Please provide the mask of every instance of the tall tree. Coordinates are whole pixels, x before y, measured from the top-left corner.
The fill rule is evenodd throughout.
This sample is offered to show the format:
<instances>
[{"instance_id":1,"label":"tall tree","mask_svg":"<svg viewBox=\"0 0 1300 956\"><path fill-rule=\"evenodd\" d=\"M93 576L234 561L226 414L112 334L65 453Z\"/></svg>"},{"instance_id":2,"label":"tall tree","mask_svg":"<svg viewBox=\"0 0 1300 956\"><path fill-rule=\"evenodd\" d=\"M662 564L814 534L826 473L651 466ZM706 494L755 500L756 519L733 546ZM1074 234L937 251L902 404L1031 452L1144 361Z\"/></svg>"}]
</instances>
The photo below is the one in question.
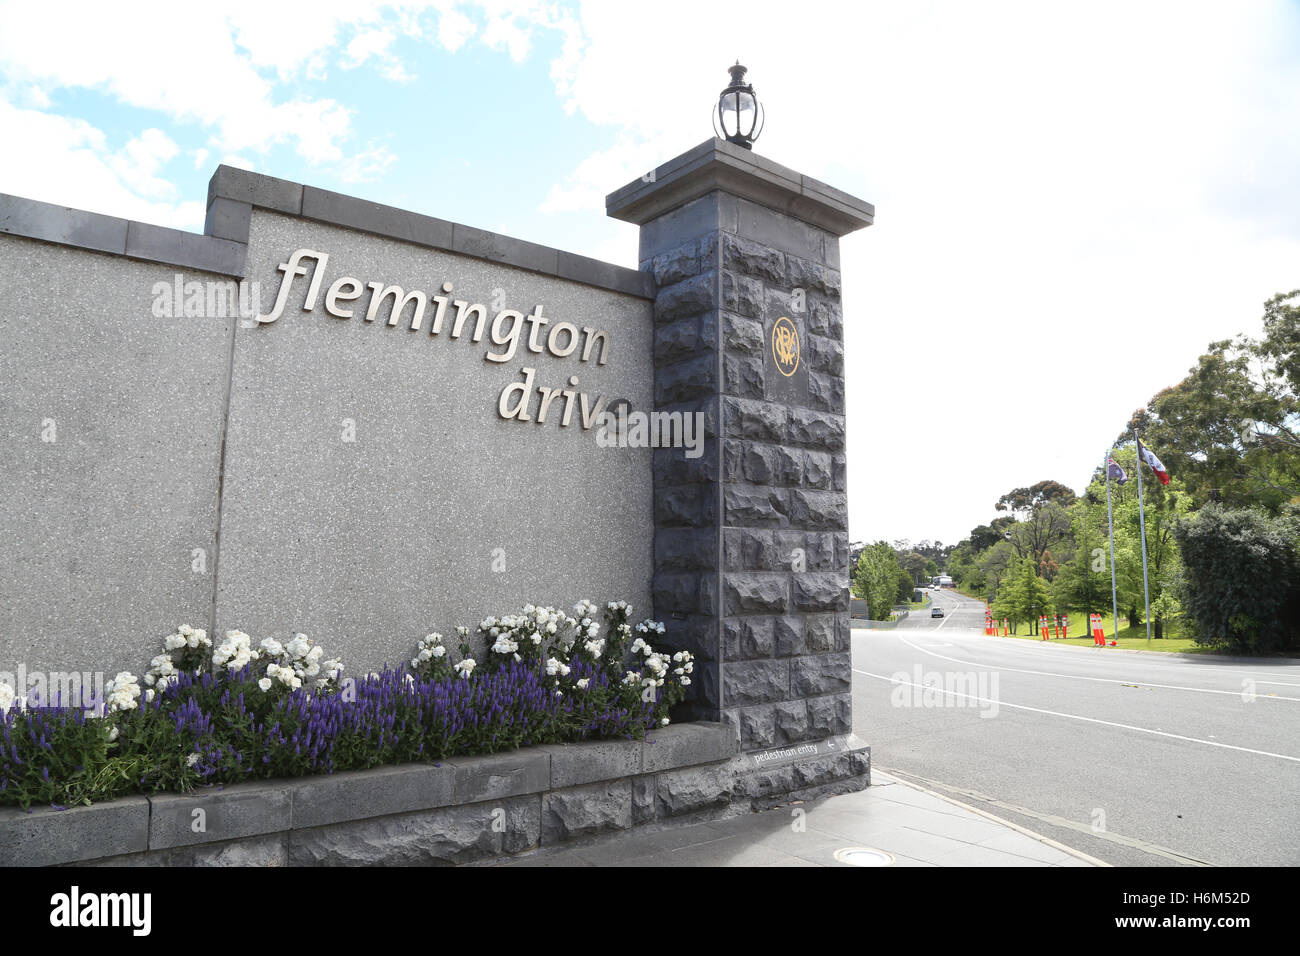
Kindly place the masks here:
<instances>
[{"instance_id":1,"label":"tall tree","mask_svg":"<svg viewBox=\"0 0 1300 956\"><path fill-rule=\"evenodd\" d=\"M1105 507L1098 508L1089 495L1085 494L1072 510L1073 534L1076 545L1072 559L1063 565L1052 587L1053 602L1058 610L1078 613L1085 619L1092 613L1109 614L1111 604L1108 545Z\"/></svg>"},{"instance_id":2,"label":"tall tree","mask_svg":"<svg viewBox=\"0 0 1300 956\"><path fill-rule=\"evenodd\" d=\"M1044 554L1057 544L1064 541L1070 532L1071 524L1069 513L1057 500L1049 500L1040 504L1027 514L1023 521L1018 522L1009 529L1009 539L1018 557L1030 559L1036 568L1041 564Z\"/></svg>"},{"instance_id":3,"label":"tall tree","mask_svg":"<svg viewBox=\"0 0 1300 956\"><path fill-rule=\"evenodd\" d=\"M899 589L899 576L901 572L894 549L886 541L879 541L864 548L858 559L853 576L853 587L858 596L867 601L869 618L873 620L888 620Z\"/></svg>"},{"instance_id":4,"label":"tall tree","mask_svg":"<svg viewBox=\"0 0 1300 956\"><path fill-rule=\"evenodd\" d=\"M1021 622L1029 622L1029 634L1037 634L1038 616L1052 613L1053 607L1048 586L1036 572L1032 562L1022 558L1016 558L1008 569L992 608L997 617L1009 619L1014 634L1016 625Z\"/></svg>"},{"instance_id":5,"label":"tall tree","mask_svg":"<svg viewBox=\"0 0 1300 956\"><path fill-rule=\"evenodd\" d=\"M1028 487L1014 489L1000 497L994 507L998 512L1007 511L1019 514L1027 514L1048 503L1055 503L1066 507L1073 503L1075 496L1071 488L1052 480L1044 480Z\"/></svg>"}]
</instances>

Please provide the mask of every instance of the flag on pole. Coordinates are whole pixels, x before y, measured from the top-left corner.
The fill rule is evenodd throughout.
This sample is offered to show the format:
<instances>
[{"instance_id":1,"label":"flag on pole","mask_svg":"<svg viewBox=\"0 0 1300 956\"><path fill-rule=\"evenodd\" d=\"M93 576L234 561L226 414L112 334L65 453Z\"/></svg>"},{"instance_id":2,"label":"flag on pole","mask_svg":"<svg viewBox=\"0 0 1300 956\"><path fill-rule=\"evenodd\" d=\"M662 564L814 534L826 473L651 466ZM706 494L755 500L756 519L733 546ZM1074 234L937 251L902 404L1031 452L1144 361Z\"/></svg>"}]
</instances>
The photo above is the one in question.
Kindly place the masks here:
<instances>
[{"instance_id":1,"label":"flag on pole","mask_svg":"<svg viewBox=\"0 0 1300 956\"><path fill-rule=\"evenodd\" d=\"M1128 476L1122 467L1112 458L1108 460L1108 477L1112 480L1121 485L1128 480Z\"/></svg>"},{"instance_id":2,"label":"flag on pole","mask_svg":"<svg viewBox=\"0 0 1300 956\"><path fill-rule=\"evenodd\" d=\"M1157 456L1139 440L1137 444L1140 459L1149 465L1162 485L1168 485L1170 480L1169 476L1165 468Z\"/></svg>"}]
</instances>

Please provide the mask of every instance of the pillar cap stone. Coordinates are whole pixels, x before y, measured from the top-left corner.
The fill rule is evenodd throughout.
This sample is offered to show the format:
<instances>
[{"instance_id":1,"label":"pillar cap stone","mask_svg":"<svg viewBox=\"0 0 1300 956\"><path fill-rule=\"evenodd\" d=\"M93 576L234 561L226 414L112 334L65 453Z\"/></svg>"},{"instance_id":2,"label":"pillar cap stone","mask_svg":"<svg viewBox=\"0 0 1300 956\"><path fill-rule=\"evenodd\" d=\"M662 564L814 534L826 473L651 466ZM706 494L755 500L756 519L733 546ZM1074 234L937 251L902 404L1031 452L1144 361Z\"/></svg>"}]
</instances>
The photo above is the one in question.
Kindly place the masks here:
<instances>
[{"instance_id":1,"label":"pillar cap stone","mask_svg":"<svg viewBox=\"0 0 1300 956\"><path fill-rule=\"evenodd\" d=\"M839 237L873 224L875 206L724 140L715 137L665 163L651 173L620 188L606 197L606 215L641 226L717 189L777 210Z\"/></svg>"}]
</instances>

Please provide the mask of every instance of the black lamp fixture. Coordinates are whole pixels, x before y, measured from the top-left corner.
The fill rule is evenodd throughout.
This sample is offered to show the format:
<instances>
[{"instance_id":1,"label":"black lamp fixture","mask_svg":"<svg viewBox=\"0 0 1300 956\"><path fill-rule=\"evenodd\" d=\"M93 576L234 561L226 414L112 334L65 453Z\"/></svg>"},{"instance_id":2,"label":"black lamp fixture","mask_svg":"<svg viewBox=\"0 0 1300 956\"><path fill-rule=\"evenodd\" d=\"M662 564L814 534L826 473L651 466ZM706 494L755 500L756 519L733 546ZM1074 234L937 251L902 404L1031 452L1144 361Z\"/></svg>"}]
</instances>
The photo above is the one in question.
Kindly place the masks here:
<instances>
[{"instance_id":1,"label":"black lamp fixture","mask_svg":"<svg viewBox=\"0 0 1300 956\"><path fill-rule=\"evenodd\" d=\"M753 86L744 80L747 69L737 60L736 64L728 68L732 83L721 92L713 117L714 130L717 136L749 150L762 131L764 120L764 111L756 96Z\"/></svg>"}]
</instances>

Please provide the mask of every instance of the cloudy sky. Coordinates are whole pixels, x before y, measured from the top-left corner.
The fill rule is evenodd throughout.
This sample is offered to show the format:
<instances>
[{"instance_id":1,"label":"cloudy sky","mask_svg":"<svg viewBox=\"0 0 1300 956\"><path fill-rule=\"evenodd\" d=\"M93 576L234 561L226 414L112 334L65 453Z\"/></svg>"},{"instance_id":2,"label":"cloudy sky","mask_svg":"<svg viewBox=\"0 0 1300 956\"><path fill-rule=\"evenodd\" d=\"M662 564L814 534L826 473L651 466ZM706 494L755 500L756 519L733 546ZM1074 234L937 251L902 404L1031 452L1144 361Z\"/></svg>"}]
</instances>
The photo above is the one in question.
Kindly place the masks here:
<instances>
[{"instance_id":1,"label":"cloudy sky","mask_svg":"<svg viewBox=\"0 0 1300 956\"><path fill-rule=\"evenodd\" d=\"M1300 282L1300 2L1166 3L768 3L363 3L72 4L0 1L0 191L199 232L208 177L224 162L635 266L636 228L604 218L603 195L710 136L709 108L735 58L744 62L769 115L757 152L875 203L876 225L843 241L852 531L854 539L936 538L952 543L989 517L1002 492L1049 477L1079 489L1133 409L1184 374L1209 341L1257 329L1263 300Z\"/></svg>"}]
</instances>

